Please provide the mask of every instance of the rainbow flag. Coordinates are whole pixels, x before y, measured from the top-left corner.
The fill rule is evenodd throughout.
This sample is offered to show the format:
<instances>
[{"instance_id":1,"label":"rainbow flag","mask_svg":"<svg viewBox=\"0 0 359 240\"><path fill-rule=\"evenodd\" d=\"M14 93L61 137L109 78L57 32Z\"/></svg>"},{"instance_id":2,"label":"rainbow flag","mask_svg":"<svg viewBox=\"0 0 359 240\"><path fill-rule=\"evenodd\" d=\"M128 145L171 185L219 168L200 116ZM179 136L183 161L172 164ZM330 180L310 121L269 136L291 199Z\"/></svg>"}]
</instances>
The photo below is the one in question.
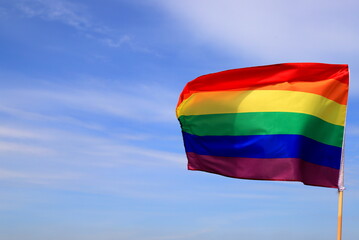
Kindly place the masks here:
<instances>
[{"instance_id":1,"label":"rainbow flag","mask_svg":"<svg viewBox=\"0 0 359 240\"><path fill-rule=\"evenodd\" d=\"M189 170L198 170L236 178L263 180L298 181L308 185L336 188L343 189L343 140L348 92L349 77L348 66L343 64L301 63L287 63L273 65L236 69L201 76L188 83L183 90L180 96L176 111L182 130Z\"/></svg>"}]
</instances>

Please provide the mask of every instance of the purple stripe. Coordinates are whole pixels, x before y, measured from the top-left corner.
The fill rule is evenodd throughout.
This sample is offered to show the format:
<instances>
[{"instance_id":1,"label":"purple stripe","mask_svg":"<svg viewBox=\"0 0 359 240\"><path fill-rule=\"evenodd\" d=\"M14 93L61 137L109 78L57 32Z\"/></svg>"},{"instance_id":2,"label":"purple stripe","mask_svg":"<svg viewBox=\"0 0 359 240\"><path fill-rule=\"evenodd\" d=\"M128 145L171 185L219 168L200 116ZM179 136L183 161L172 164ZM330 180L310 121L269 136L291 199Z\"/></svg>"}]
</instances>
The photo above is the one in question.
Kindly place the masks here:
<instances>
[{"instance_id":1,"label":"purple stripe","mask_svg":"<svg viewBox=\"0 0 359 240\"><path fill-rule=\"evenodd\" d=\"M315 164L304 161L298 158L252 158L230 157L224 157L201 155L191 152L187 152L188 164L188 170L198 170L222 175L235 178L262 180L287 181L298 181L308 185L336 188L338 188L339 170L328 167Z\"/></svg>"}]
</instances>

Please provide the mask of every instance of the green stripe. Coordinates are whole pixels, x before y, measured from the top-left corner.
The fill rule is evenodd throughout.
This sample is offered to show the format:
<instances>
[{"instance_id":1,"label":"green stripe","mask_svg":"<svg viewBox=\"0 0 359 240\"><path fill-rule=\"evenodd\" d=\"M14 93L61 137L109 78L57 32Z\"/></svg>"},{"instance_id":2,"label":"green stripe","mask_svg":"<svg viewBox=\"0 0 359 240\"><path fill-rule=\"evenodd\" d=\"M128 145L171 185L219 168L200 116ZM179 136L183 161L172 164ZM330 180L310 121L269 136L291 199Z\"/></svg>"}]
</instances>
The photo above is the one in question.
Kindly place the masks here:
<instances>
[{"instance_id":1,"label":"green stripe","mask_svg":"<svg viewBox=\"0 0 359 240\"><path fill-rule=\"evenodd\" d=\"M340 147L342 147L342 145L344 126L335 125L322 120L314 116L300 113L282 112L256 112L254 113L238 113L220 114L198 115L181 116L179 119L183 131L194 135L203 136L237 136L252 135L287 134L302 135L325 144Z\"/></svg>"}]
</instances>

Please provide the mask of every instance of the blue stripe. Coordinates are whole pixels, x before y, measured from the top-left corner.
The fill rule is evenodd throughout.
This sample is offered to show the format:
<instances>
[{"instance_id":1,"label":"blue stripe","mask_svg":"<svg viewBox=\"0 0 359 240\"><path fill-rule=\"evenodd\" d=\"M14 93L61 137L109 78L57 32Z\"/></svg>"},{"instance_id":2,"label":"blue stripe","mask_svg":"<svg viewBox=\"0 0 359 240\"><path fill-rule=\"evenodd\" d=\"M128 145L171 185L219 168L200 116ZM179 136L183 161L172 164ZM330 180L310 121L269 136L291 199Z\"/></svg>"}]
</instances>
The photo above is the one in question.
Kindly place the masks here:
<instances>
[{"instance_id":1,"label":"blue stripe","mask_svg":"<svg viewBox=\"0 0 359 240\"><path fill-rule=\"evenodd\" d=\"M204 155L231 157L256 158L299 158L305 161L312 163L337 169L340 169L341 153L342 148L324 144L300 135L269 135L235 136L197 136L182 131L186 152L193 152L197 154Z\"/></svg>"}]
</instances>

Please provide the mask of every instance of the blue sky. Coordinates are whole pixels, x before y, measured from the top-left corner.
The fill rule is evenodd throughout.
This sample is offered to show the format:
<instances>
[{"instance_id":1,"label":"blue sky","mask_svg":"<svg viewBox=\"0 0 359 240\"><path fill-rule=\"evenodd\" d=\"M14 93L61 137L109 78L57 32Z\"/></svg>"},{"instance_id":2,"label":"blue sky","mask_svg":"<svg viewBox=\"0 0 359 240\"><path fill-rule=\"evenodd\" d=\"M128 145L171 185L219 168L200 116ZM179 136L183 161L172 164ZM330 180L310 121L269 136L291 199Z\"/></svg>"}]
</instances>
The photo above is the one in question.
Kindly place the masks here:
<instances>
[{"instance_id":1,"label":"blue sky","mask_svg":"<svg viewBox=\"0 0 359 240\"><path fill-rule=\"evenodd\" d=\"M188 171L178 122L175 116L175 107L179 93L187 82L200 75L227 69L285 62L310 62L345 63L350 65L351 83L347 125L345 179L347 189L345 194L343 239L357 239L359 216L359 115L357 109L359 102L359 18L357 1L283 1L188 0L174 1L159 0L137 1L123 0L83 1L45 0L0 0L0 238L10 240L42 240L53 239L100 240L235 239L335 239L336 230L337 192L333 189L305 186L299 183L236 180L206 173Z\"/></svg>"}]
</instances>

